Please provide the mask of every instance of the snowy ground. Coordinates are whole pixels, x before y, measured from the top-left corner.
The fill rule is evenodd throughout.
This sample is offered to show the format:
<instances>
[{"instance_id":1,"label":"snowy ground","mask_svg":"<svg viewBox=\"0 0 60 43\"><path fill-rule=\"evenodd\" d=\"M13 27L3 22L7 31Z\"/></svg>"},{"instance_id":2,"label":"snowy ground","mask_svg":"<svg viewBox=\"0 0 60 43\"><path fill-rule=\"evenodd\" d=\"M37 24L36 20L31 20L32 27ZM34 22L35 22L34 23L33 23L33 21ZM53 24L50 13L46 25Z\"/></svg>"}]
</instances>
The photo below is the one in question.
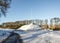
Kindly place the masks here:
<instances>
[{"instance_id":1,"label":"snowy ground","mask_svg":"<svg viewBox=\"0 0 60 43\"><path fill-rule=\"evenodd\" d=\"M60 31L56 31L46 30L34 30L26 31L22 31L16 30L18 31L14 31L19 34L20 34L22 38L24 43L60 43ZM11 31L12 30L0 30L0 43L1 41L2 40L8 37Z\"/></svg>"}]
</instances>

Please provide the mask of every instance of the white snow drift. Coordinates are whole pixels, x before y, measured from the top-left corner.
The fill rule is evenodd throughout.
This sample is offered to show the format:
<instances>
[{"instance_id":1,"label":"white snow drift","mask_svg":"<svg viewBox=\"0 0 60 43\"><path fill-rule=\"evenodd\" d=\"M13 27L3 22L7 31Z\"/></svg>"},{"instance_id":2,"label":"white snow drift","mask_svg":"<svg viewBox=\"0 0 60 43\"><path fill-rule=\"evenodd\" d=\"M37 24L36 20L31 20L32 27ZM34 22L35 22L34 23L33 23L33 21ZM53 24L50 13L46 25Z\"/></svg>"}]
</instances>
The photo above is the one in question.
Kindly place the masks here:
<instances>
[{"instance_id":1,"label":"white snow drift","mask_svg":"<svg viewBox=\"0 0 60 43\"><path fill-rule=\"evenodd\" d=\"M33 30L42 29L37 25L32 23L28 25L25 25L19 28L18 30Z\"/></svg>"}]
</instances>

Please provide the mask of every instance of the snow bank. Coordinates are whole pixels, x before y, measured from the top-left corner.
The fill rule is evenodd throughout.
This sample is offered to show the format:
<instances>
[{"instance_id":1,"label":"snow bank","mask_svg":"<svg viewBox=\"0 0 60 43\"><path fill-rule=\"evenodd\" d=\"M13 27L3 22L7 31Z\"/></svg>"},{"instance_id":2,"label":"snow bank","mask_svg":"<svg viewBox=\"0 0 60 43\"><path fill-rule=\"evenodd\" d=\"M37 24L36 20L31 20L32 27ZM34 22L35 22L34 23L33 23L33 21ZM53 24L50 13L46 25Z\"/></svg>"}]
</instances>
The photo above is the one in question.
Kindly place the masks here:
<instances>
[{"instance_id":1,"label":"snow bank","mask_svg":"<svg viewBox=\"0 0 60 43\"><path fill-rule=\"evenodd\" d=\"M28 25L25 25L19 28L18 30L34 30L41 29L39 26L32 23Z\"/></svg>"},{"instance_id":2,"label":"snow bank","mask_svg":"<svg viewBox=\"0 0 60 43\"><path fill-rule=\"evenodd\" d=\"M0 28L0 30L14 30L16 29L12 29L6 28L7 29L1 28Z\"/></svg>"}]
</instances>

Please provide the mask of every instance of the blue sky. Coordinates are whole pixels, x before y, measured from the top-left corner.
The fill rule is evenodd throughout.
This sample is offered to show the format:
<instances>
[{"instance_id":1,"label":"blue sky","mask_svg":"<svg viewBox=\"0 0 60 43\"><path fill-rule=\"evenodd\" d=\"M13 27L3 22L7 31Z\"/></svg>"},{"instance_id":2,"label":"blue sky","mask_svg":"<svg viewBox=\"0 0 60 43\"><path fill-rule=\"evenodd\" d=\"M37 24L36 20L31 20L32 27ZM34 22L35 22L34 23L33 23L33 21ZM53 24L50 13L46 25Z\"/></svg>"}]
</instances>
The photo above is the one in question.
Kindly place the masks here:
<instances>
[{"instance_id":1,"label":"blue sky","mask_svg":"<svg viewBox=\"0 0 60 43\"><path fill-rule=\"evenodd\" d=\"M54 17L59 17L60 15L60 0L12 0L11 7L12 8L9 8L7 13L7 17L3 17L3 15L0 19L0 23L14 21L22 20L29 19L44 19L42 20L46 19L50 19Z\"/></svg>"}]
</instances>

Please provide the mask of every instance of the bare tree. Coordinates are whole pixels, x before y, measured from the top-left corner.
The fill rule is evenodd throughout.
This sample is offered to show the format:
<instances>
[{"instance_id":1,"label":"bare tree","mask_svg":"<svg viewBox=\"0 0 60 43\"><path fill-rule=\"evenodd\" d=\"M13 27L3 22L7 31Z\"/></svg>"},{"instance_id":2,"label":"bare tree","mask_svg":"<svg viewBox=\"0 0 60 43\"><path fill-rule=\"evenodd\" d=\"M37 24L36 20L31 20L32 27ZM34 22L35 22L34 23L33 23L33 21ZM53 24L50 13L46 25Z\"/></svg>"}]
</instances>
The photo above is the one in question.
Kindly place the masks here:
<instances>
[{"instance_id":1,"label":"bare tree","mask_svg":"<svg viewBox=\"0 0 60 43\"><path fill-rule=\"evenodd\" d=\"M60 18L56 17L54 18L52 18L50 22L51 24L51 26L55 27L53 28L58 28L57 25L59 25L60 19Z\"/></svg>"},{"instance_id":2,"label":"bare tree","mask_svg":"<svg viewBox=\"0 0 60 43\"><path fill-rule=\"evenodd\" d=\"M45 24L48 25L48 21L49 20L45 19Z\"/></svg>"}]
</instances>

